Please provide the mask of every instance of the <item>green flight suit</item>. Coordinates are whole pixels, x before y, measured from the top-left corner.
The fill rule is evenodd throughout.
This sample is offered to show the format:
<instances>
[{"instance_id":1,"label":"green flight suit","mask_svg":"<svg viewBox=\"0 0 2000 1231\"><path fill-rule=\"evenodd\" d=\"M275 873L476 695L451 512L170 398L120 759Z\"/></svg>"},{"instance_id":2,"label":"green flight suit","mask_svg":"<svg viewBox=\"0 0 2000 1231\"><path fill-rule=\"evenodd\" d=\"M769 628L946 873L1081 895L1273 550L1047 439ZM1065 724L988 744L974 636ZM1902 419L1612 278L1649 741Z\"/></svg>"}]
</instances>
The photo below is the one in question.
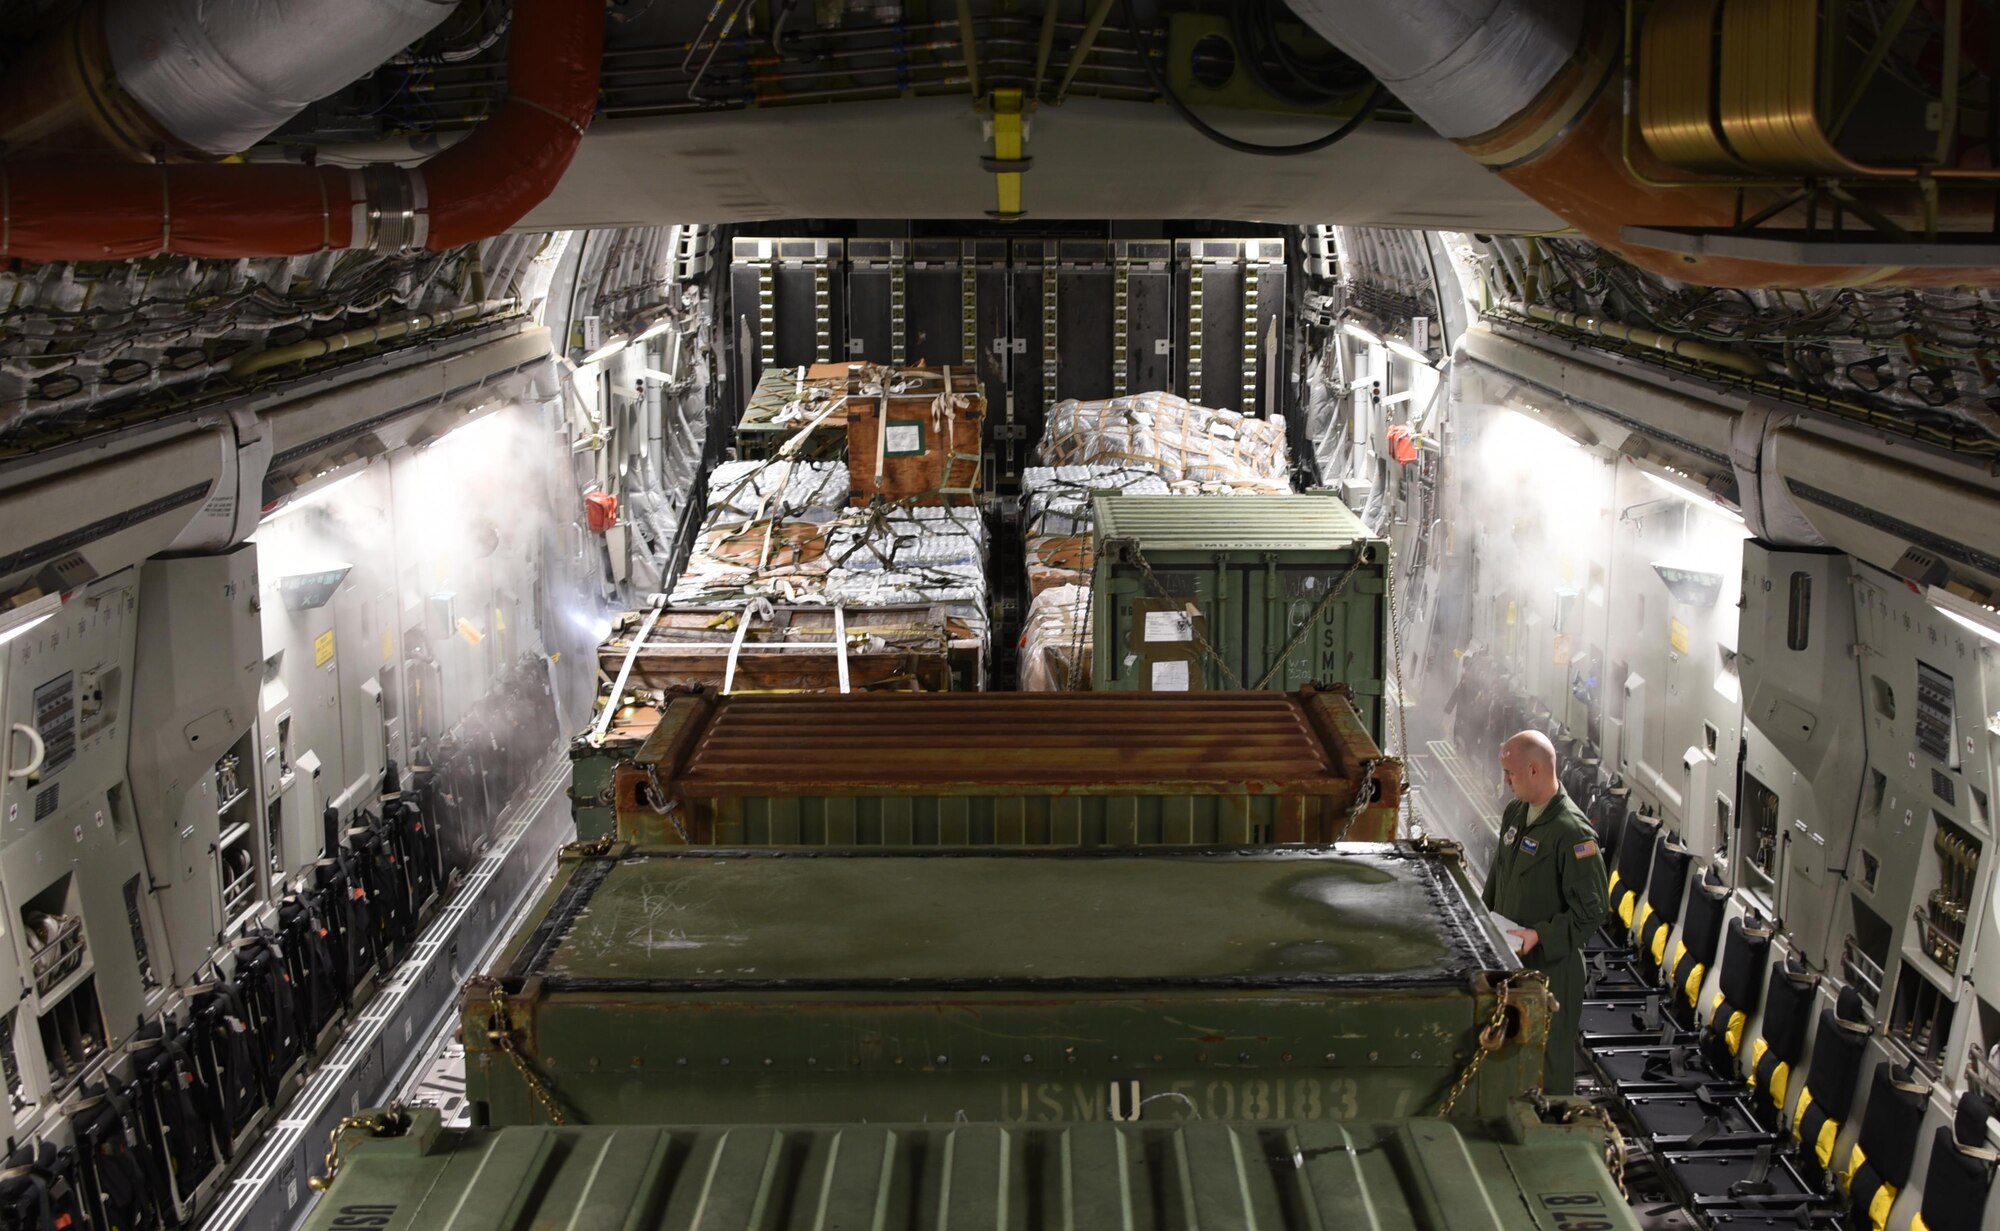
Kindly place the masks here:
<instances>
[{"instance_id":1,"label":"green flight suit","mask_svg":"<svg viewBox=\"0 0 2000 1231\"><path fill-rule=\"evenodd\" d=\"M1559 1007L1554 1016L1547 1050L1545 1090L1565 1096L1574 1092L1576 1050L1585 985L1582 947L1605 919L1609 876L1591 823L1567 795L1559 790L1534 824L1527 824L1531 806L1517 800L1503 812L1500 839L1481 894L1486 907L1540 934L1536 947L1521 958L1526 968L1545 972Z\"/></svg>"}]
</instances>

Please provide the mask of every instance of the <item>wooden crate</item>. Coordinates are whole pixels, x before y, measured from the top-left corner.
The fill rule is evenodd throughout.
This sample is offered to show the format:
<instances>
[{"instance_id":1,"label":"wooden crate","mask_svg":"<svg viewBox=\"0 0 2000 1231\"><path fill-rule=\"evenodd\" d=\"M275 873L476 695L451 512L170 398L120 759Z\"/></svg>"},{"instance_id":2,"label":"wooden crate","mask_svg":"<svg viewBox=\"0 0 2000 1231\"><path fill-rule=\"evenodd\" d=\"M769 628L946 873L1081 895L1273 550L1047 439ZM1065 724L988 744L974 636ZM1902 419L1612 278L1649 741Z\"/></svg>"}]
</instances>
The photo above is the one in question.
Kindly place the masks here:
<instances>
[{"instance_id":1,"label":"wooden crate","mask_svg":"<svg viewBox=\"0 0 2000 1231\"><path fill-rule=\"evenodd\" d=\"M634 658L627 690L684 689L698 686L720 691L735 659L732 687L735 692L839 692L840 672L834 611L822 606L779 606L767 617L754 617L747 630L741 630L742 608L676 608L663 612ZM977 632L939 605L845 609L842 621L846 633L849 686L852 691L901 690L942 691L978 688L981 657ZM601 672L616 679L645 615L634 611L622 616L598 652Z\"/></svg>"},{"instance_id":2,"label":"wooden crate","mask_svg":"<svg viewBox=\"0 0 2000 1231\"><path fill-rule=\"evenodd\" d=\"M877 500L924 505L972 503L980 490L982 437L985 402L972 369L876 369L865 379L863 391L851 395L846 408L851 503L865 505ZM951 391L946 398L947 373Z\"/></svg>"},{"instance_id":3,"label":"wooden crate","mask_svg":"<svg viewBox=\"0 0 2000 1231\"><path fill-rule=\"evenodd\" d=\"M858 385L864 364L827 363L798 368L766 367L747 401L736 432L739 456L750 461L774 456L779 446L796 434L805 424L781 421L786 407L811 389L822 390L836 397L850 392ZM836 409L812 431L799 455L801 460L840 459L846 449L846 408Z\"/></svg>"}]
</instances>

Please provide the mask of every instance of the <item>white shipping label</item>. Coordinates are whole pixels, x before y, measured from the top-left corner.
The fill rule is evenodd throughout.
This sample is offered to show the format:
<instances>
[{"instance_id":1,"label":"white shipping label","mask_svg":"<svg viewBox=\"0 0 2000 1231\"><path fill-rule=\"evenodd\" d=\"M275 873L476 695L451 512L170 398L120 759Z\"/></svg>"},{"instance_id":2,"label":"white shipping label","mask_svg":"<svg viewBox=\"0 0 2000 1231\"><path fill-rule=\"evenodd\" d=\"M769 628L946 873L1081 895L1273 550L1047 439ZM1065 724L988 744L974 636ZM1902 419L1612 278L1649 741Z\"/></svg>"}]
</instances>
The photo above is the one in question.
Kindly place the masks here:
<instances>
[{"instance_id":1,"label":"white shipping label","mask_svg":"<svg viewBox=\"0 0 2000 1231\"><path fill-rule=\"evenodd\" d=\"M923 452L923 436L922 425L915 423L889 424L886 435L886 451L889 456L905 456L918 455Z\"/></svg>"},{"instance_id":2,"label":"white shipping label","mask_svg":"<svg viewBox=\"0 0 2000 1231\"><path fill-rule=\"evenodd\" d=\"M1145 614L1144 625L1144 639L1148 642L1191 642L1193 638L1193 619L1187 612L1165 611L1152 611Z\"/></svg>"},{"instance_id":3,"label":"white shipping label","mask_svg":"<svg viewBox=\"0 0 2000 1231\"><path fill-rule=\"evenodd\" d=\"M1151 664L1151 687L1153 691L1189 691L1189 663L1183 660L1177 661L1155 662Z\"/></svg>"}]
</instances>

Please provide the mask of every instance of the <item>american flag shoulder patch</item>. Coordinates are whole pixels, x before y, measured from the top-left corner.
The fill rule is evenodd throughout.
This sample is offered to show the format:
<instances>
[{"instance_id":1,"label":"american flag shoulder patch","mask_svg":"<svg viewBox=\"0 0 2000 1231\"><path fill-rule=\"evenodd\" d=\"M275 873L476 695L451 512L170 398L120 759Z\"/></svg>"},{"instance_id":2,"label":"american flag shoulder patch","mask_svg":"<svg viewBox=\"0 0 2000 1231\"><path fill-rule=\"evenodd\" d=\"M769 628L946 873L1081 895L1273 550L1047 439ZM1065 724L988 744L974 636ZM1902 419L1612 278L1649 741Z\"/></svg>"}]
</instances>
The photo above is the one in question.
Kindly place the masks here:
<instances>
[{"instance_id":1,"label":"american flag shoulder patch","mask_svg":"<svg viewBox=\"0 0 2000 1231\"><path fill-rule=\"evenodd\" d=\"M1573 853L1576 858L1581 859L1590 857L1598 853L1598 846L1595 840L1586 840L1573 846Z\"/></svg>"}]
</instances>

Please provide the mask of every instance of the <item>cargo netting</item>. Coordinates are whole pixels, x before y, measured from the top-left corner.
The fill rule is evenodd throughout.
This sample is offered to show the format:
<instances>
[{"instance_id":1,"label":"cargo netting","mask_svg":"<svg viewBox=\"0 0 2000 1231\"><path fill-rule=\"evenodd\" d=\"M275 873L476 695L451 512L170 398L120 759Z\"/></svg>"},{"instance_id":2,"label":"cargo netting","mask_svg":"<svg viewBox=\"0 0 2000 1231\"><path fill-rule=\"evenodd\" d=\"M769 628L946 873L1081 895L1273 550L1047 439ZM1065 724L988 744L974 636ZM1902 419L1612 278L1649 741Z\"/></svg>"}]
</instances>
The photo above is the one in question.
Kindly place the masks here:
<instances>
[{"instance_id":1,"label":"cargo netting","mask_svg":"<svg viewBox=\"0 0 2000 1231\"><path fill-rule=\"evenodd\" d=\"M940 605L983 646L987 630L984 526L976 511L952 507L854 508L827 499L846 496L844 464L800 465L791 479L771 482L765 490L774 499L766 516L745 518L744 505L761 506L762 499L727 495L731 488L719 482L707 521L669 599L671 607L737 608L758 602L867 608L919 604ZM754 483L737 476L746 494Z\"/></svg>"},{"instance_id":2,"label":"cargo netting","mask_svg":"<svg viewBox=\"0 0 2000 1231\"><path fill-rule=\"evenodd\" d=\"M1090 585L1093 560L1091 498L1095 493L1166 494L1170 487L1157 473L1143 467L1116 465L1069 465L1025 468L1021 475L1025 514L1025 561L1030 598L1058 585Z\"/></svg>"},{"instance_id":3,"label":"cargo netting","mask_svg":"<svg viewBox=\"0 0 2000 1231\"><path fill-rule=\"evenodd\" d=\"M1035 460L1046 466L1106 464L1150 469L1177 491L1250 493L1291 491L1288 447L1283 422L1248 417L1233 411L1203 407L1171 393L1155 392L1098 401L1063 400L1052 411Z\"/></svg>"},{"instance_id":4,"label":"cargo netting","mask_svg":"<svg viewBox=\"0 0 2000 1231\"><path fill-rule=\"evenodd\" d=\"M710 521L726 518L802 520L816 522L831 521L848 503L850 476L845 462L742 461L721 464L710 473L708 507Z\"/></svg>"},{"instance_id":5,"label":"cargo netting","mask_svg":"<svg viewBox=\"0 0 2000 1231\"><path fill-rule=\"evenodd\" d=\"M1150 468L1127 465L1082 464L1028 467L1022 471L1026 534L1031 538L1050 536L1089 535L1092 529L1091 502L1093 495L1104 491L1125 494L1169 494L1170 488L1166 480Z\"/></svg>"}]
</instances>

